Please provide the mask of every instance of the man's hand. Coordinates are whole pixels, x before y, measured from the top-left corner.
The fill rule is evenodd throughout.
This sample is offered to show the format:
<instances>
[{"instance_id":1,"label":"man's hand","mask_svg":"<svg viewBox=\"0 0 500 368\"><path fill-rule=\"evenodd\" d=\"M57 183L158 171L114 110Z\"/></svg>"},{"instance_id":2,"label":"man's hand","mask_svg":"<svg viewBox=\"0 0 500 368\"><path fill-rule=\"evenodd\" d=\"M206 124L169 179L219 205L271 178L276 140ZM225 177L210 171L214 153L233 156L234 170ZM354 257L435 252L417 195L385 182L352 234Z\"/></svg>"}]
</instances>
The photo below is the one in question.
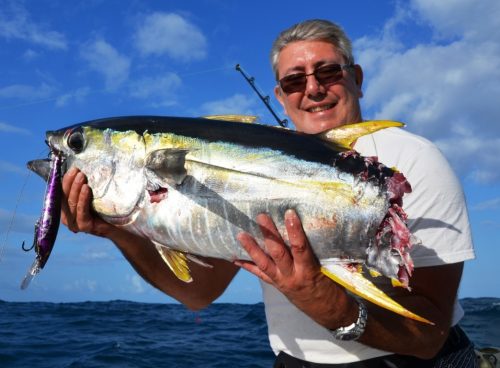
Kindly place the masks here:
<instances>
[{"instance_id":1,"label":"man's hand","mask_svg":"<svg viewBox=\"0 0 500 368\"><path fill-rule=\"evenodd\" d=\"M239 269L239 268L227 261L219 259L203 259L208 263L214 265L213 269L204 267L193 263L189 264L194 281L188 284L181 281L169 270L151 241L128 232L121 228L107 223L92 213L90 206L92 199L91 189L87 184L86 176L77 169L70 169L63 178L63 188L64 196L62 206L62 221L72 232L83 232L108 238L114 243L139 274L148 282L160 290L178 300L190 309L197 310L205 307L222 294Z\"/></svg>"},{"instance_id":2,"label":"man's hand","mask_svg":"<svg viewBox=\"0 0 500 368\"><path fill-rule=\"evenodd\" d=\"M354 322L358 316L358 307L354 299L347 294L345 289L321 274L319 263L312 251L297 214L290 210L285 213L285 224L290 246L289 249L270 217L266 215L258 215L257 221L263 233L265 250L261 249L257 242L251 235L244 233L239 234L238 239L254 262L239 261L235 263L275 287L280 291L294 304L306 314L320 324L330 329L347 326ZM369 303L364 302L368 305L368 323L365 332L358 341L379 349L429 359L435 355L446 339L453 308L453 303L464 263L458 263L441 266L420 268L415 269L412 279L412 292L397 287L393 291L393 298L409 309L433 321L436 325L432 326L408 319Z\"/></svg>"},{"instance_id":3,"label":"man's hand","mask_svg":"<svg viewBox=\"0 0 500 368\"><path fill-rule=\"evenodd\" d=\"M289 248L270 217L264 214L257 216L256 220L260 227L264 238L265 251L261 248L253 237L246 233L240 233L237 238L254 262L238 261L235 263L278 289L295 305L319 323L329 328L336 328L348 325L356 320L358 311L356 303L345 291L345 289L333 282L321 273L320 265L310 246L300 220L295 211L289 209L285 214L285 225L290 246Z\"/></svg>"},{"instance_id":4,"label":"man's hand","mask_svg":"<svg viewBox=\"0 0 500 368\"><path fill-rule=\"evenodd\" d=\"M107 223L91 213L90 205L92 200L92 193L90 188L87 184L87 180L84 174L77 169L72 168L64 175L62 185L64 196L62 203L62 213L61 217L62 223L68 227L72 232L84 232L103 237L110 237L112 233L119 230L115 227Z\"/></svg>"}]
</instances>

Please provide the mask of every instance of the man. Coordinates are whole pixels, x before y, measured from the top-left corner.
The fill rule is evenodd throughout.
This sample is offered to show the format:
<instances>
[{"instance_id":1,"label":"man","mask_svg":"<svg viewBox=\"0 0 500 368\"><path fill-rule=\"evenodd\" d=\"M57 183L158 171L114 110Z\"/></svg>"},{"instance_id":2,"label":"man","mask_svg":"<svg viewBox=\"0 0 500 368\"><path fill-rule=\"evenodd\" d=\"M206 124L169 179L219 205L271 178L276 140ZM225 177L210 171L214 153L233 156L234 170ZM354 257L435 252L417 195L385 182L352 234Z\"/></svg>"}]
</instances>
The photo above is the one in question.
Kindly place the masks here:
<instances>
[{"instance_id":1,"label":"man","mask_svg":"<svg viewBox=\"0 0 500 368\"><path fill-rule=\"evenodd\" d=\"M412 253L416 268L411 280L412 292L382 284L385 280L374 280L406 308L434 322L433 326L407 319L364 301L360 301L321 273L319 264L311 250L297 214L291 209L284 214L290 249L286 245L271 218L264 214L256 218L264 234L265 251L246 233L239 234L238 239L254 262L230 262L212 259L213 270L191 264L194 283L184 284L169 272L152 244L147 240L133 236L92 216L90 209L91 192L82 173L71 171L65 175L62 187L68 198L63 207L63 222L73 231L82 231L106 237L112 240L141 275L154 286L193 309L204 308L222 293L241 267L257 275L262 281L271 346L278 355L276 367L407 367L444 366L454 359L456 368L474 366L475 360L472 347L459 328L453 327L464 314L456 301L464 261L474 257L466 209L462 191L448 164L436 148L426 140L399 129L386 129L359 139L353 147L365 156L377 156L386 166L394 166L404 173L413 187L413 193L404 197L404 208L409 216L410 229L422 242ZM298 24L283 32L274 43L271 55L273 67L278 84L275 89L276 96L299 131L311 134L319 133L341 125L363 121L359 101L362 96L363 73L361 67L354 64L350 42L341 29L330 21L312 20Z\"/></svg>"}]
</instances>

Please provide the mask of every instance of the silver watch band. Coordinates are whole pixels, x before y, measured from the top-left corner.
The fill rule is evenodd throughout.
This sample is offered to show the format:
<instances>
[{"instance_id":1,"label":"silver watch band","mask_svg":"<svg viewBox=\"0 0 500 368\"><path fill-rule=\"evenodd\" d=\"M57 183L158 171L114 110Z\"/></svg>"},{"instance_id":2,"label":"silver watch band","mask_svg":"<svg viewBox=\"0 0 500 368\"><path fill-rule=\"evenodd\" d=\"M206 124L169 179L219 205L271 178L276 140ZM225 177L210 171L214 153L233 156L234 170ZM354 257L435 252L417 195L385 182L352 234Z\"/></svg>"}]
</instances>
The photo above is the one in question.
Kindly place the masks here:
<instances>
[{"instance_id":1,"label":"silver watch band","mask_svg":"<svg viewBox=\"0 0 500 368\"><path fill-rule=\"evenodd\" d=\"M367 307L362 301L358 301L359 307L359 314L357 320L349 326L341 327L337 329L330 331L334 338L338 340L349 341L357 340L364 332L366 327L368 316Z\"/></svg>"}]
</instances>

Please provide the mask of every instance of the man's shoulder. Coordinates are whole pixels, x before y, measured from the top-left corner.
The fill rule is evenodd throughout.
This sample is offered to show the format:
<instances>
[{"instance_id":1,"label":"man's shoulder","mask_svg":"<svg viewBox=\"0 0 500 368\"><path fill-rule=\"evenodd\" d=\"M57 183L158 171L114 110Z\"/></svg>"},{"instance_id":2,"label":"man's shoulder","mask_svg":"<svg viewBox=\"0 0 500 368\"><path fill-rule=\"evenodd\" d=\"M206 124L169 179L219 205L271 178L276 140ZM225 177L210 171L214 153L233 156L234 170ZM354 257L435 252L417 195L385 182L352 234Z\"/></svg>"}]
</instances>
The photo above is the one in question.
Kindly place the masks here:
<instances>
[{"instance_id":1,"label":"man's shoulder","mask_svg":"<svg viewBox=\"0 0 500 368\"><path fill-rule=\"evenodd\" d=\"M411 132L404 128L387 128L359 138L354 148L365 155L370 155L383 156L388 155L392 156L402 154L416 154L423 150L436 149L436 145L429 140L421 136Z\"/></svg>"},{"instance_id":2,"label":"man's shoulder","mask_svg":"<svg viewBox=\"0 0 500 368\"><path fill-rule=\"evenodd\" d=\"M404 128L389 128L377 132L373 134L373 139L378 143L391 143L391 146L402 147L407 147L409 146L415 149L420 149L424 148L435 147L434 143L427 139Z\"/></svg>"}]
</instances>

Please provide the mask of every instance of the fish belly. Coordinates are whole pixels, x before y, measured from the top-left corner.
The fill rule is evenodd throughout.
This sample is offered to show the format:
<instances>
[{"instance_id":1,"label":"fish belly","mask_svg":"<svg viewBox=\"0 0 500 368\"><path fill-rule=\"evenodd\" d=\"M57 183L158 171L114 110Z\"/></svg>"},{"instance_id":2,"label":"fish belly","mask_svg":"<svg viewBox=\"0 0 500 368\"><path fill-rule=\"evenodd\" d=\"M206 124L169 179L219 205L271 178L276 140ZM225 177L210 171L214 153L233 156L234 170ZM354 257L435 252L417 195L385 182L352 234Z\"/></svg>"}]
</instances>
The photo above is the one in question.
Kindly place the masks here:
<instances>
[{"instance_id":1,"label":"fish belly","mask_svg":"<svg viewBox=\"0 0 500 368\"><path fill-rule=\"evenodd\" d=\"M218 181L213 178L191 177L192 183L185 183L183 189L169 188L167 198L159 203L146 203L139 216L133 224L128 225L131 231L151 239L170 248L193 254L230 260L241 259L249 261L249 257L236 239L237 234L244 231L249 233L262 243L262 236L255 219L258 214L267 212L272 218L286 242L287 238L284 222L284 212L288 209L295 209L301 218L304 229L318 259L340 259L349 262L364 262L366 258L366 250L374 237L380 223L384 217L388 207L386 196L378 188L368 183L354 180L342 183L337 182L333 189L307 183L299 184L252 177L238 178L238 184L234 180Z\"/></svg>"}]
</instances>

